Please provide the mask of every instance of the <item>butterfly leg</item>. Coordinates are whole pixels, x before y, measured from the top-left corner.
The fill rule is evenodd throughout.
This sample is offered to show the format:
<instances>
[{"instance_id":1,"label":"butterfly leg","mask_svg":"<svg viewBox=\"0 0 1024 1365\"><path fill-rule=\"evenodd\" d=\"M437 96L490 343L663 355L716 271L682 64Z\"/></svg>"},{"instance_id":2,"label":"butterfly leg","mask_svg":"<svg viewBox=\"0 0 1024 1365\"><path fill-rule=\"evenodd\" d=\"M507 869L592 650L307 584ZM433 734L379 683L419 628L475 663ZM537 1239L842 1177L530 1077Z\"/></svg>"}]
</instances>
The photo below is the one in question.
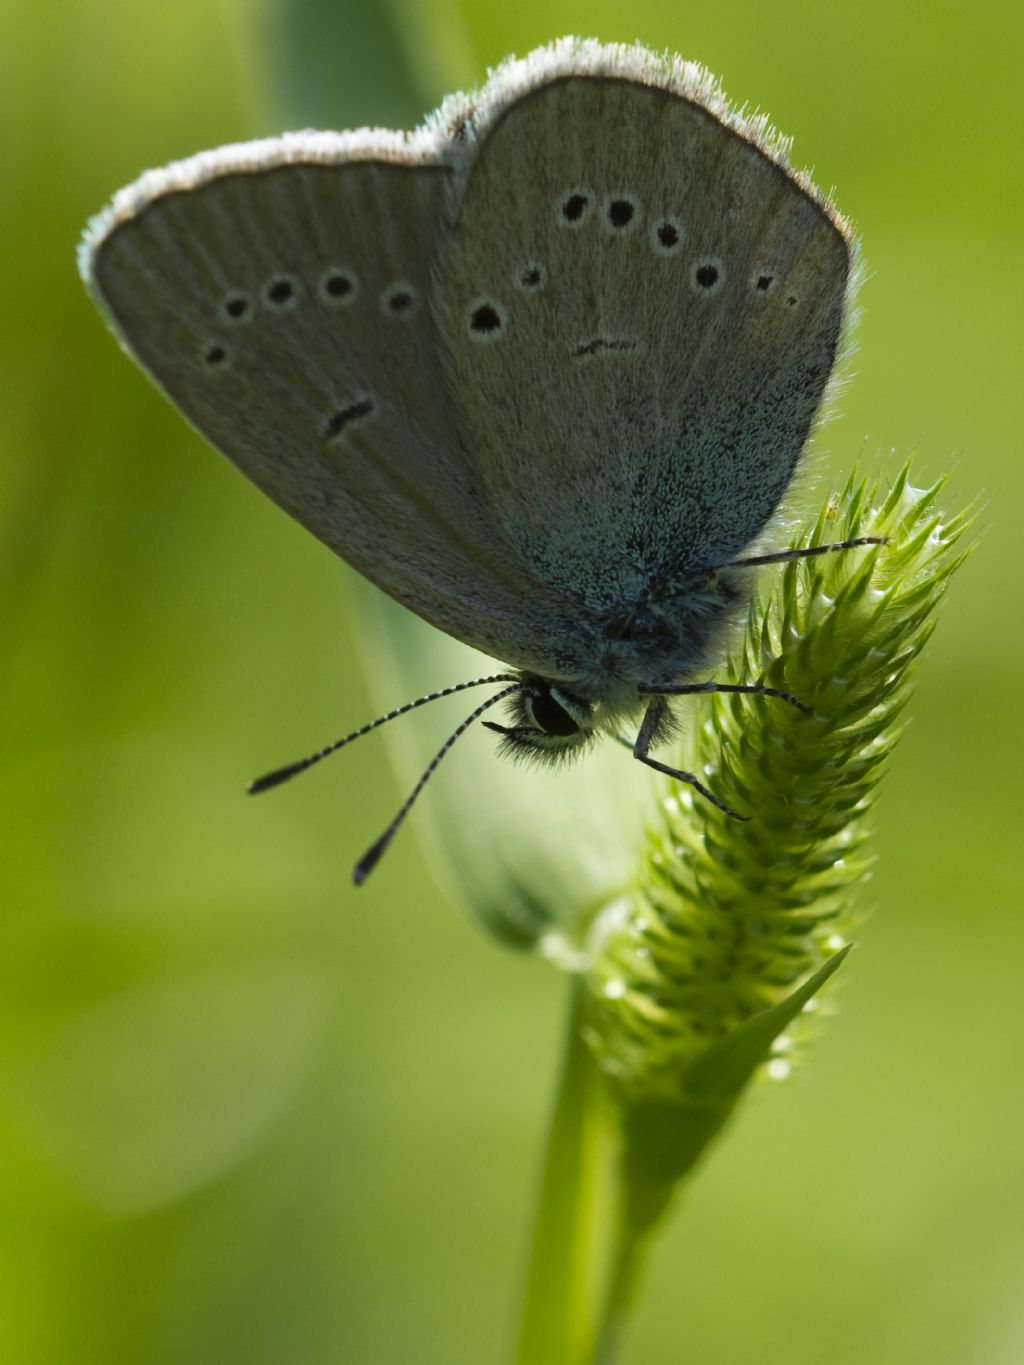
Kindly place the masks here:
<instances>
[{"instance_id":1,"label":"butterfly leg","mask_svg":"<svg viewBox=\"0 0 1024 1365\"><path fill-rule=\"evenodd\" d=\"M773 697L784 701L808 715L812 715L814 710L792 694L766 685L757 684L720 683L710 680L700 683L670 685L642 684L638 689L639 693L656 696L674 696L698 694L712 692L753 694Z\"/></svg>"},{"instance_id":2,"label":"butterfly leg","mask_svg":"<svg viewBox=\"0 0 1024 1365\"><path fill-rule=\"evenodd\" d=\"M861 547L884 545L889 543L888 537L859 537L854 539L815 546L798 548L754 556L727 562L720 567L727 568L754 567L798 559L815 557Z\"/></svg>"},{"instance_id":3,"label":"butterfly leg","mask_svg":"<svg viewBox=\"0 0 1024 1365\"><path fill-rule=\"evenodd\" d=\"M620 743L631 749L635 758L643 764L676 780L690 785L716 807L732 818L746 822L751 818L738 813L713 794L698 778L694 773L671 767L649 756L649 749L660 731L664 731L668 714L668 704L663 697L654 696L648 705L637 737L633 743L623 736L618 736Z\"/></svg>"}]
</instances>

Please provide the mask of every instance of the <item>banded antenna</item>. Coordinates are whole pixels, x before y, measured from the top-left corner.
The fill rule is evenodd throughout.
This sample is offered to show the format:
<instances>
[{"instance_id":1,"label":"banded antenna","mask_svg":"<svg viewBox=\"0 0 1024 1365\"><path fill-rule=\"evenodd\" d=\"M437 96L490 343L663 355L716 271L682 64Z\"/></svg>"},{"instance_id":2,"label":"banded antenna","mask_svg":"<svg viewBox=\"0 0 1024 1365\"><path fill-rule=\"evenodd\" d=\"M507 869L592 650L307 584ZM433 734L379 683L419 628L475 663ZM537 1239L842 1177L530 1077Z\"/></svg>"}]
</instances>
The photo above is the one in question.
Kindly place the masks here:
<instances>
[{"instance_id":1,"label":"banded antenna","mask_svg":"<svg viewBox=\"0 0 1024 1365\"><path fill-rule=\"evenodd\" d=\"M428 765L394 818L380 837L362 857L353 870L353 883L359 887L379 860L402 824L429 779L456 741L483 713L521 688L521 682L516 674L502 673L466 681L426 695L393 710L308 756L262 775L248 784L247 791L250 795L260 794L288 781L347 745L385 724L425 704L448 697L473 687L503 682L511 684L476 708L451 734Z\"/></svg>"}]
</instances>

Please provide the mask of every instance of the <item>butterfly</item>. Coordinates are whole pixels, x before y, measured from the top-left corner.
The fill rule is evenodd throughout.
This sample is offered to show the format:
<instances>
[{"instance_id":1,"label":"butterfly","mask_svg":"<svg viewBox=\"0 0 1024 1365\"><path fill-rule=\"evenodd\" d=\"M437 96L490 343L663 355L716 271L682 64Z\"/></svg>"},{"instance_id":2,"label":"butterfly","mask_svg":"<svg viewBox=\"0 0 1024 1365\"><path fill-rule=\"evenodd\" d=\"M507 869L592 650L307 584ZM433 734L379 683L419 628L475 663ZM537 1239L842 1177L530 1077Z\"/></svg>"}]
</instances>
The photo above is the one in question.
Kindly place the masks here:
<instances>
[{"instance_id":1,"label":"butterfly","mask_svg":"<svg viewBox=\"0 0 1024 1365\"><path fill-rule=\"evenodd\" d=\"M740 819L695 776L651 756L673 733L672 697L710 691L757 692L807 711L798 697L756 682L723 684L706 677L755 565L877 542L862 540L776 553L753 553L793 480L833 371L851 298L853 249L848 223L806 177L788 169L785 144L759 119L738 116L704 68L633 47L566 39L498 68L478 94L449 96L416 132L297 133L218 149L143 175L90 224L80 251L81 274L121 342L194 426L278 504L369 580L435 627L503 661L505 669L405 705L312 756L259 779L249 790L265 791L362 734L424 702L487 683L500 686L454 732L353 876L364 881L444 754L468 726L503 701L507 722L486 721L507 754L545 761L577 756L603 734L626 744L640 762L686 783Z\"/></svg>"}]
</instances>

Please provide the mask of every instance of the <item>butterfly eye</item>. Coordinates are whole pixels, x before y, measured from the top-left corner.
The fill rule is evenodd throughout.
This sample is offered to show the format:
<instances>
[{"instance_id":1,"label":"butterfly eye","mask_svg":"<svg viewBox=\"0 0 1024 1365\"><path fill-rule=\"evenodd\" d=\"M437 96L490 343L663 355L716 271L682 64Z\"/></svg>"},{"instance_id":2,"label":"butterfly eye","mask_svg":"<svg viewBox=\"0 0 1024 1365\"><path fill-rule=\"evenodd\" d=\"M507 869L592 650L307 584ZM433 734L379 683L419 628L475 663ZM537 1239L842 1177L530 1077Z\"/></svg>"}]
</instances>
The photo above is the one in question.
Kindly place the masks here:
<instances>
[{"instance_id":1,"label":"butterfly eye","mask_svg":"<svg viewBox=\"0 0 1024 1365\"><path fill-rule=\"evenodd\" d=\"M561 737L568 737L578 734L581 726L555 698L549 690L527 697L527 707L531 718L536 726L546 734Z\"/></svg>"},{"instance_id":2,"label":"butterfly eye","mask_svg":"<svg viewBox=\"0 0 1024 1365\"><path fill-rule=\"evenodd\" d=\"M592 733L592 708L589 703L558 686L543 679L533 679L523 695L522 702L526 720L547 736L567 739Z\"/></svg>"}]
</instances>

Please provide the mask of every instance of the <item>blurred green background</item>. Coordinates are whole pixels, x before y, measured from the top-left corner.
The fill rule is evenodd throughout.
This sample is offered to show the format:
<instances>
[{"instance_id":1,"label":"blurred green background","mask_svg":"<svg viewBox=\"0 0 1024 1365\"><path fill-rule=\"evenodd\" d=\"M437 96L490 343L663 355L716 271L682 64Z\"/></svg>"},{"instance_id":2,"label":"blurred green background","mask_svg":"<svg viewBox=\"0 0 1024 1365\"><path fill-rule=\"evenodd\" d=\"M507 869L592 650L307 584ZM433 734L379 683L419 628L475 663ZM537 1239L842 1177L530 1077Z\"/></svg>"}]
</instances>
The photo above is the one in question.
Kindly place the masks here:
<instances>
[{"instance_id":1,"label":"blurred green background","mask_svg":"<svg viewBox=\"0 0 1024 1365\"><path fill-rule=\"evenodd\" d=\"M562 1023L565 983L544 963L497 949L437 889L411 836L361 893L348 886L349 867L401 797L380 744L371 739L281 796L247 802L242 782L372 715L346 570L202 444L112 343L76 279L73 249L86 217L145 166L290 125L411 124L452 86L477 84L498 58L572 30L673 48L712 67L734 99L765 108L861 230L869 270L850 383L823 436L818 499L854 465L891 472L913 454L919 481L954 468L953 498L987 497L985 543L955 584L922 668L910 725L877 811L879 865L861 904L875 911L845 972L840 1007L792 1083L760 1090L715 1153L655 1251L625 1358L637 1362L1011 1365L1024 1359L1024 927L1021 912L1020 607L1022 212L1019 95L1024 9L988 3L604 3L395 0L391 7L200 0L8 0L0 13L0 224L5 320L0 333L0 715L0 899L0 1359L13 1365L499 1362L505 1358ZM453 680L424 670L422 689Z\"/></svg>"}]
</instances>

